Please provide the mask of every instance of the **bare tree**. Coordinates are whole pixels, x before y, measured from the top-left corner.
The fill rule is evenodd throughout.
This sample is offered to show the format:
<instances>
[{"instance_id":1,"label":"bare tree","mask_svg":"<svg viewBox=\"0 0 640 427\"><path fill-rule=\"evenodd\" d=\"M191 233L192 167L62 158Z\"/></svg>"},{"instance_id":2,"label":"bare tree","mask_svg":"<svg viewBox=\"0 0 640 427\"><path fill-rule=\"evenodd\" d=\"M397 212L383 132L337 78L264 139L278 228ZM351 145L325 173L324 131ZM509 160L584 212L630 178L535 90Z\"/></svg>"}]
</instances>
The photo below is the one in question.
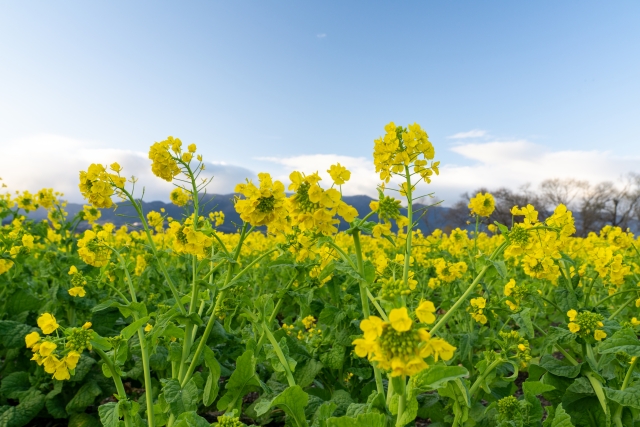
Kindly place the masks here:
<instances>
[{"instance_id":1,"label":"bare tree","mask_svg":"<svg viewBox=\"0 0 640 427\"><path fill-rule=\"evenodd\" d=\"M558 205L563 204L569 208L574 208L574 201L579 203L590 186L588 182L569 178L565 179L554 178L543 181L540 185L540 199L547 209L553 210Z\"/></svg>"}]
</instances>

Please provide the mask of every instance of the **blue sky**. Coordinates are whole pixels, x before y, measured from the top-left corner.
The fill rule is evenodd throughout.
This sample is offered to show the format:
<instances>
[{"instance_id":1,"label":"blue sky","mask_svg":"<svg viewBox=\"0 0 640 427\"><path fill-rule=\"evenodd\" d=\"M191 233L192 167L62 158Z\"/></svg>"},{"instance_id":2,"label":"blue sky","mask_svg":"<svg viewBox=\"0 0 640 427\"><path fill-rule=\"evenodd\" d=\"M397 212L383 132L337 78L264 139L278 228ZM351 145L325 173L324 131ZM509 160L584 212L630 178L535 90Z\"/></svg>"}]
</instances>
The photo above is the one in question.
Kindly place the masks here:
<instances>
[{"instance_id":1,"label":"blue sky","mask_svg":"<svg viewBox=\"0 0 640 427\"><path fill-rule=\"evenodd\" d=\"M640 169L640 2L598 2L408 1L402 2L272 1L4 2L0 6L0 148L9 155L0 160L0 175L12 189L56 185L74 201L77 170L90 162L104 163L146 153L150 144L171 135L199 145L219 183L215 191L230 192L234 181L264 170L284 179L293 168L315 168L339 159L360 173L349 193L373 193L375 177L368 171L373 139L382 134L385 123L420 123L430 135L445 169L431 188L453 203L460 192L479 186L516 185L561 175L595 180L614 179L621 173ZM149 197L163 198L167 187L148 176ZM143 154L128 163L136 175L148 178Z\"/></svg>"}]
</instances>

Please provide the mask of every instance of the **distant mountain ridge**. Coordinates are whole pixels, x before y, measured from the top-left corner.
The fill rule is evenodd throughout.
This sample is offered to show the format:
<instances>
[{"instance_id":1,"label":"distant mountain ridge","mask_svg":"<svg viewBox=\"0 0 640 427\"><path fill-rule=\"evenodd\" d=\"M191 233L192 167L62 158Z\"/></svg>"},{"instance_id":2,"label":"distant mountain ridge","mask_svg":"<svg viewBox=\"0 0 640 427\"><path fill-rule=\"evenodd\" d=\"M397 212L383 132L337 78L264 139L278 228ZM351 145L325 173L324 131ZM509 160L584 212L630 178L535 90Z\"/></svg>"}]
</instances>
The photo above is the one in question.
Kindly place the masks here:
<instances>
[{"instance_id":1,"label":"distant mountain ridge","mask_svg":"<svg viewBox=\"0 0 640 427\"><path fill-rule=\"evenodd\" d=\"M203 216L213 211L222 211L226 217L223 225L219 227L220 231L231 233L236 231L242 222L234 207L233 201L235 194L217 195L205 195L201 197L201 209ZM120 203L116 209L101 209L102 216L97 222L101 224L108 222L113 223L118 227L126 224L139 225L139 221L135 209L127 203ZM449 222L447 215L449 208L437 206L429 208L417 226L423 233L429 233L437 228L445 228ZM180 219L186 214L184 209L173 204L159 201L148 202L142 201L144 214L153 211L160 212L161 208L165 209L166 215L175 219ZM357 195L355 196L344 196L343 200L357 209L360 218L370 212L369 203L374 199L365 195ZM70 218L82 210L82 204L68 203L66 208ZM35 220L46 219L46 211L40 209L30 212L28 216ZM348 229L348 224L341 220L338 229L343 230ZM415 204L414 211L426 206ZM377 221L377 215L370 217L370 221ZM88 227L79 227L80 231ZM406 207L403 212L406 216ZM423 213L419 212L416 218ZM459 226L466 226L464 223Z\"/></svg>"}]
</instances>

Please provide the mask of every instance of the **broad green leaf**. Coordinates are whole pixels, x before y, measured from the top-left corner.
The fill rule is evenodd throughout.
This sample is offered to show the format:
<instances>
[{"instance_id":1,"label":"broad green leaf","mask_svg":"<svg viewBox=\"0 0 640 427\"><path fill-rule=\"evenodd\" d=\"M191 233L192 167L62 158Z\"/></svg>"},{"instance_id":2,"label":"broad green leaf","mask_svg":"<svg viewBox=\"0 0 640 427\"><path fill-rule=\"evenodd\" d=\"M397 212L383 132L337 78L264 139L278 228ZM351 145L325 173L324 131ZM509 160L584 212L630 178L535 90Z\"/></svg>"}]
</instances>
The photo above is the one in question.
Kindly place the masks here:
<instances>
[{"instance_id":1,"label":"broad green leaf","mask_svg":"<svg viewBox=\"0 0 640 427\"><path fill-rule=\"evenodd\" d=\"M207 406L211 405L215 400L219 391L219 380L221 373L220 366L213 352L206 344L204 347L204 358L206 366L209 368L209 372L204 389L203 400L203 404Z\"/></svg>"},{"instance_id":2,"label":"broad green leaf","mask_svg":"<svg viewBox=\"0 0 640 427\"><path fill-rule=\"evenodd\" d=\"M320 355L320 359L324 366L333 369L341 369L344 363L345 355L346 348L339 344L334 343L328 352L324 352Z\"/></svg>"},{"instance_id":3,"label":"broad green leaf","mask_svg":"<svg viewBox=\"0 0 640 427\"><path fill-rule=\"evenodd\" d=\"M27 289L18 288L12 295L8 297L7 302L5 306L8 314L13 318L16 315L28 311L37 312L43 304L43 301L34 295Z\"/></svg>"},{"instance_id":4,"label":"broad green leaf","mask_svg":"<svg viewBox=\"0 0 640 427\"><path fill-rule=\"evenodd\" d=\"M90 342L92 346L97 348L103 351L107 351L111 349L112 345L109 340L99 335L94 331Z\"/></svg>"},{"instance_id":5,"label":"broad green leaf","mask_svg":"<svg viewBox=\"0 0 640 427\"><path fill-rule=\"evenodd\" d=\"M523 392L527 393L531 393L532 395L537 396L549 391L555 390L555 387L551 385L543 383L539 381L526 381L522 384Z\"/></svg>"},{"instance_id":6,"label":"broad green leaf","mask_svg":"<svg viewBox=\"0 0 640 427\"><path fill-rule=\"evenodd\" d=\"M571 421L571 417L566 412L563 407L561 403L556 409L553 418L549 418L544 422L544 427L574 427L574 425Z\"/></svg>"},{"instance_id":7,"label":"broad green leaf","mask_svg":"<svg viewBox=\"0 0 640 427\"><path fill-rule=\"evenodd\" d=\"M605 393L608 398L618 403L623 406L632 408L636 409L640 409L640 383L624 390L617 390L609 388L604 388Z\"/></svg>"},{"instance_id":8,"label":"broad green leaf","mask_svg":"<svg viewBox=\"0 0 640 427\"><path fill-rule=\"evenodd\" d=\"M296 427L308 427L304 411L309 399L309 395L303 391L300 386L297 385L286 389L272 400L270 406L272 408L277 407L281 409L285 412L287 419L287 424Z\"/></svg>"},{"instance_id":9,"label":"broad green leaf","mask_svg":"<svg viewBox=\"0 0 640 427\"><path fill-rule=\"evenodd\" d=\"M387 420L384 414L367 413L359 415L355 418L346 416L342 417L331 417L326 420L326 426L329 427L387 427Z\"/></svg>"},{"instance_id":10,"label":"broad green leaf","mask_svg":"<svg viewBox=\"0 0 640 427\"><path fill-rule=\"evenodd\" d=\"M211 424L205 419L200 416L194 411L190 412L187 412L180 415L177 419L173 427L209 427Z\"/></svg>"},{"instance_id":11,"label":"broad green leaf","mask_svg":"<svg viewBox=\"0 0 640 427\"><path fill-rule=\"evenodd\" d=\"M534 329L530 314L531 309L527 307L521 310L520 312L512 314L511 317L524 333L526 337L531 339L534 338Z\"/></svg>"},{"instance_id":12,"label":"broad green leaf","mask_svg":"<svg viewBox=\"0 0 640 427\"><path fill-rule=\"evenodd\" d=\"M503 280L507 277L507 270L505 262L502 260L498 260L496 261L492 260L491 262L495 269Z\"/></svg>"},{"instance_id":13,"label":"broad green leaf","mask_svg":"<svg viewBox=\"0 0 640 427\"><path fill-rule=\"evenodd\" d=\"M92 416L86 413L79 413L77 414L72 414L69 419L68 427L94 427L99 426L99 421Z\"/></svg>"},{"instance_id":14,"label":"broad green leaf","mask_svg":"<svg viewBox=\"0 0 640 427\"><path fill-rule=\"evenodd\" d=\"M321 371L323 367L322 363L314 359L310 359L300 367L294 372L294 378L297 384L304 388L311 385L317 374Z\"/></svg>"},{"instance_id":15,"label":"broad green leaf","mask_svg":"<svg viewBox=\"0 0 640 427\"><path fill-rule=\"evenodd\" d=\"M323 402L318 408L315 413L313 418L313 422L312 427L326 427L326 421L333 413L338 406L333 402Z\"/></svg>"},{"instance_id":16,"label":"broad green leaf","mask_svg":"<svg viewBox=\"0 0 640 427\"><path fill-rule=\"evenodd\" d=\"M130 339L138 330L140 328L148 323L150 317L146 316L137 320L126 327L122 329L120 335L126 340Z\"/></svg>"},{"instance_id":17,"label":"broad green leaf","mask_svg":"<svg viewBox=\"0 0 640 427\"><path fill-rule=\"evenodd\" d=\"M25 336L36 329L28 325L13 321L5 320L0 321L0 344L6 348L10 349L13 348L25 348Z\"/></svg>"},{"instance_id":18,"label":"broad green leaf","mask_svg":"<svg viewBox=\"0 0 640 427\"><path fill-rule=\"evenodd\" d=\"M447 382L470 375L466 368L459 366L433 365L428 368L411 377L410 382L413 389L417 391L416 395L419 393L437 389L444 386Z\"/></svg>"},{"instance_id":19,"label":"broad green leaf","mask_svg":"<svg viewBox=\"0 0 640 427\"><path fill-rule=\"evenodd\" d=\"M30 389L31 385L29 381L29 374L23 371L19 371L10 374L3 378L1 384L0 388L0 392L4 397L12 399L18 399L25 392Z\"/></svg>"},{"instance_id":20,"label":"broad green leaf","mask_svg":"<svg viewBox=\"0 0 640 427\"><path fill-rule=\"evenodd\" d=\"M68 415L65 409L66 402L62 395L57 395L50 398L46 397L45 406L49 414L53 417L57 419L61 419L68 418Z\"/></svg>"},{"instance_id":21,"label":"broad green leaf","mask_svg":"<svg viewBox=\"0 0 640 427\"><path fill-rule=\"evenodd\" d=\"M599 354L616 353L622 352L632 356L640 357L640 341L633 330L625 328L616 332L609 338L602 342L598 348Z\"/></svg>"},{"instance_id":22,"label":"broad green leaf","mask_svg":"<svg viewBox=\"0 0 640 427\"><path fill-rule=\"evenodd\" d=\"M567 287L562 280L559 280L559 283L554 292L555 300L556 304L562 309L564 313L572 309L576 309L578 306L578 301L575 292Z\"/></svg>"},{"instance_id":23,"label":"broad green leaf","mask_svg":"<svg viewBox=\"0 0 640 427\"><path fill-rule=\"evenodd\" d=\"M248 393L260 390L260 381L255 372L256 364L256 360L252 351L248 350L236 360L236 368L227 382L225 386L226 393L219 400L217 404L217 409L227 411L238 408L242 405L242 397Z\"/></svg>"},{"instance_id":24,"label":"broad green leaf","mask_svg":"<svg viewBox=\"0 0 640 427\"><path fill-rule=\"evenodd\" d=\"M174 379L162 380L163 386L162 390L165 400L169 406L169 410L171 414L177 417L181 414L187 412L194 411L197 409L198 397L198 389L193 378L182 389L178 380Z\"/></svg>"},{"instance_id":25,"label":"broad green leaf","mask_svg":"<svg viewBox=\"0 0 640 427\"><path fill-rule=\"evenodd\" d=\"M570 378L576 378L580 372L583 363L581 363L575 366L566 363L557 359L550 355L546 355L541 358L539 365L551 373L558 376Z\"/></svg>"},{"instance_id":26,"label":"broad green leaf","mask_svg":"<svg viewBox=\"0 0 640 427\"><path fill-rule=\"evenodd\" d=\"M82 385L73 398L68 403L65 410L69 413L76 413L83 412L89 406L93 404L95 399L103 392L95 381L90 381Z\"/></svg>"},{"instance_id":27,"label":"broad green leaf","mask_svg":"<svg viewBox=\"0 0 640 427\"><path fill-rule=\"evenodd\" d=\"M85 353L83 353L74 371L74 374L71 376L70 381L78 382L83 380L90 371L92 367L96 362L92 357Z\"/></svg>"},{"instance_id":28,"label":"broad green leaf","mask_svg":"<svg viewBox=\"0 0 640 427\"><path fill-rule=\"evenodd\" d=\"M31 390L22 395L19 404L11 407L0 415L0 426L5 427L21 427L27 425L43 408L45 404L45 396L40 392L36 390Z\"/></svg>"},{"instance_id":29,"label":"broad green leaf","mask_svg":"<svg viewBox=\"0 0 640 427\"><path fill-rule=\"evenodd\" d=\"M99 416L103 427L119 427L119 403L115 402L110 402L100 406L98 409Z\"/></svg>"}]
</instances>

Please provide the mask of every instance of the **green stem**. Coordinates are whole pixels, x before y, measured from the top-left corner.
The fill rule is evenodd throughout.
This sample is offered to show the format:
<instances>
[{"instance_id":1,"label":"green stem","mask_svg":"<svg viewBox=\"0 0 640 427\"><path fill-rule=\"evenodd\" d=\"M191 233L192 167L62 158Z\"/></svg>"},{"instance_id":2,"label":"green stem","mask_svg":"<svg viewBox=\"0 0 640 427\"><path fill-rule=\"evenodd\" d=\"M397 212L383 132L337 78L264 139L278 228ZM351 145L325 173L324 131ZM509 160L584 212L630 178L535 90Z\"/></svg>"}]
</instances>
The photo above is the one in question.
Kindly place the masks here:
<instances>
[{"instance_id":1,"label":"green stem","mask_svg":"<svg viewBox=\"0 0 640 427\"><path fill-rule=\"evenodd\" d=\"M179 367L178 379L181 381L187 368L186 363L190 353L193 341L192 339L194 334L197 330L197 327L188 316L185 322L185 337L183 343L181 359ZM189 315L195 313L197 301L197 292L198 288L197 281L197 258L194 254L192 257L192 293L189 308Z\"/></svg>"},{"instance_id":2,"label":"green stem","mask_svg":"<svg viewBox=\"0 0 640 427\"><path fill-rule=\"evenodd\" d=\"M357 229L352 233L358 267L358 272L362 278L359 281L359 288L364 319L368 319L370 316L370 309L367 296L368 288L363 278L364 276L364 266L361 247L359 230ZM384 393L384 389L381 375L375 375L377 392L380 393ZM374 365L374 373L380 370Z\"/></svg>"},{"instance_id":3,"label":"green stem","mask_svg":"<svg viewBox=\"0 0 640 427\"><path fill-rule=\"evenodd\" d=\"M633 357L624 379L623 383L620 390L622 391L626 389L630 381L636 364L638 360L638 357ZM622 426L621 418L623 411L623 405L619 405L616 410L614 414L613 419L617 426Z\"/></svg>"},{"instance_id":4,"label":"green stem","mask_svg":"<svg viewBox=\"0 0 640 427\"><path fill-rule=\"evenodd\" d=\"M412 250L411 242L412 242L413 215L412 198L411 175L408 166L405 165L405 175L407 186L406 196L408 204L407 207L407 216L408 220L406 241L404 266L403 271L403 278L405 289L409 289L409 275L410 261Z\"/></svg>"},{"instance_id":5,"label":"green stem","mask_svg":"<svg viewBox=\"0 0 640 427\"><path fill-rule=\"evenodd\" d=\"M606 301L617 296L625 293L634 292L638 292L638 289L632 289L630 290L629 290L618 292L614 294L604 298L595 304L593 308L595 308L597 307Z\"/></svg>"},{"instance_id":6,"label":"green stem","mask_svg":"<svg viewBox=\"0 0 640 427\"><path fill-rule=\"evenodd\" d=\"M271 332L268 326L263 322L262 326L263 330L274 349L279 360L285 370L286 375L289 386L292 387L296 385L292 372L289 366L288 362L277 341Z\"/></svg>"},{"instance_id":7,"label":"green stem","mask_svg":"<svg viewBox=\"0 0 640 427\"><path fill-rule=\"evenodd\" d=\"M137 330L139 339L143 366L147 412L148 427L155 427L155 421L153 409L153 397L150 370L149 356L144 334L144 329L141 327ZM116 255L125 273L126 280L129 288L132 302L137 302L137 298L133 284L126 262L120 253L113 248L109 247ZM140 318L139 317L136 311L133 311L133 316L136 321Z\"/></svg>"},{"instance_id":8,"label":"green stem","mask_svg":"<svg viewBox=\"0 0 640 427\"><path fill-rule=\"evenodd\" d=\"M389 320L384 310L378 303L375 299L375 298L372 294L368 288L367 287L366 292L368 297L384 321L388 322Z\"/></svg>"},{"instance_id":9,"label":"green stem","mask_svg":"<svg viewBox=\"0 0 640 427\"><path fill-rule=\"evenodd\" d=\"M404 427L405 424L402 421L403 414L405 410L406 404L406 385L404 376L390 378L393 385L394 391L398 396L398 406L396 422L396 427Z\"/></svg>"},{"instance_id":10,"label":"green stem","mask_svg":"<svg viewBox=\"0 0 640 427\"><path fill-rule=\"evenodd\" d=\"M475 395L475 394L480 387L485 378L502 363L505 362L501 359L497 359L490 364L485 370L476 380L468 392L472 399Z\"/></svg>"},{"instance_id":11,"label":"green stem","mask_svg":"<svg viewBox=\"0 0 640 427\"><path fill-rule=\"evenodd\" d=\"M630 299L622 305L610 316L608 320L612 320L621 312L632 302L634 302L634 300L632 299Z\"/></svg>"},{"instance_id":12,"label":"green stem","mask_svg":"<svg viewBox=\"0 0 640 427\"><path fill-rule=\"evenodd\" d=\"M445 325L447 321L455 312L466 300L468 297L474 290L476 286L490 267L490 265L486 265L478 274L474 280L463 294L450 309L444 315L429 332L433 335L438 330ZM489 260L492 260L507 247L507 242L503 242L499 247L495 249L491 256L490 255Z\"/></svg>"},{"instance_id":13,"label":"green stem","mask_svg":"<svg viewBox=\"0 0 640 427\"><path fill-rule=\"evenodd\" d=\"M595 282L597 278L597 274L595 277L593 277L589 285L588 290L589 291L585 292L583 303L583 306L586 306L589 301L590 303L590 295L593 288Z\"/></svg>"},{"instance_id":14,"label":"green stem","mask_svg":"<svg viewBox=\"0 0 640 427\"><path fill-rule=\"evenodd\" d=\"M115 366L110 358L101 350L97 348L92 349L100 356L103 361L107 366L110 372L117 390L118 395L117 397L119 401L125 399L127 399L127 395L123 385L122 380ZM128 411L123 411L125 427L132 427L133 425Z\"/></svg>"},{"instance_id":15,"label":"green stem","mask_svg":"<svg viewBox=\"0 0 640 427\"><path fill-rule=\"evenodd\" d=\"M577 366L579 363L567 352L561 347L557 344L555 344L556 349L574 366ZM543 336L547 336L547 333L535 323L532 322L533 325L535 329L539 331Z\"/></svg>"}]
</instances>

